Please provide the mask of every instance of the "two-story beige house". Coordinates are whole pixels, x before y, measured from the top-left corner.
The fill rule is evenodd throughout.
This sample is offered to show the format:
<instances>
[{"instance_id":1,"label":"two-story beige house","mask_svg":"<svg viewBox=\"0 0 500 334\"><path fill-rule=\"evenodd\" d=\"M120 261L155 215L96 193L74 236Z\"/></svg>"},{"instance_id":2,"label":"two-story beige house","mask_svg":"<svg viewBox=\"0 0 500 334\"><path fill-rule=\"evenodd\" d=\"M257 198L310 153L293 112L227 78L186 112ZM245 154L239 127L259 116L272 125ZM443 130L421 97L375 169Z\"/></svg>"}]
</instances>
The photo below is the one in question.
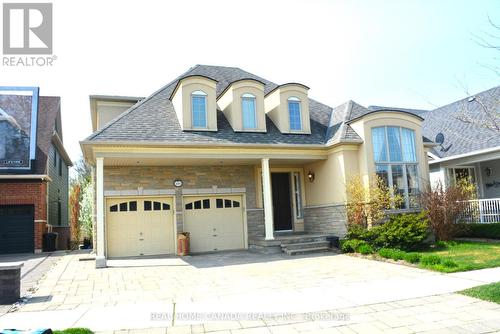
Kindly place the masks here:
<instances>
[{"instance_id":1,"label":"two-story beige house","mask_svg":"<svg viewBox=\"0 0 500 334\"><path fill-rule=\"evenodd\" d=\"M240 249L252 249L266 252L284 249L291 254L298 251L321 250L328 246L323 238L328 235L341 236L345 233L345 183L351 175L360 174L367 183L371 175L378 174L405 197L405 207L409 209L411 196L417 193L428 179L427 151L433 144L422 136L422 118L410 112L390 110L371 111L351 101L333 109L308 97L309 87L299 83L276 84L238 68L197 65L145 99L103 96L91 96L91 109L94 133L81 143L85 158L93 167L96 193L97 266L106 266L106 258L177 253L176 234L190 231L191 251L195 253Z\"/></svg>"}]
</instances>

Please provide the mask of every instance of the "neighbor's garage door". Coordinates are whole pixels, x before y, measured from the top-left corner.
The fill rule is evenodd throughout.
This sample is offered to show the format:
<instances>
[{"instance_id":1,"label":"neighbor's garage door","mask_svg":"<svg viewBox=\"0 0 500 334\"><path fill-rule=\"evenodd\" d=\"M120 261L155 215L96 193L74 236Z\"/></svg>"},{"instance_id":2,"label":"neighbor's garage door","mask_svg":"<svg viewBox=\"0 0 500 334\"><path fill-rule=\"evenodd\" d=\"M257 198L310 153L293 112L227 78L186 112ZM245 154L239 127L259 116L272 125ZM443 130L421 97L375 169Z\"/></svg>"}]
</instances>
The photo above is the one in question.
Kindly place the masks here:
<instances>
[{"instance_id":1,"label":"neighbor's garage door","mask_svg":"<svg viewBox=\"0 0 500 334\"><path fill-rule=\"evenodd\" d=\"M34 252L34 205L10 205L8 206L0 206L0 254L13 253L19 253Z\"/></svg>"},{"instance_id":2,"label":"neighbor's garage door","mask_svg":"<svg viewBox=\"0 0 500 334\"><path fill-rule=\"evenodd\" d=\"M173 217L173 207L171 198L135 198L133 199L107 199L106 219L108 256L113 257L148 255L170 254L175 253Z\"/></svg>"},{"instance_id":3,"label":"neighbor's garage door","mask_svg":"<svg viewBox=\"0 0 500 334\"><path fill-rule=\"evenodd\" d=\"M190 232L190 248L192 252L201 252L236 249L241 249L245 247L244 236L244 226L242 196L206 196L204 197L184 197L184 232Z\"/></svg>"}]
</instances>

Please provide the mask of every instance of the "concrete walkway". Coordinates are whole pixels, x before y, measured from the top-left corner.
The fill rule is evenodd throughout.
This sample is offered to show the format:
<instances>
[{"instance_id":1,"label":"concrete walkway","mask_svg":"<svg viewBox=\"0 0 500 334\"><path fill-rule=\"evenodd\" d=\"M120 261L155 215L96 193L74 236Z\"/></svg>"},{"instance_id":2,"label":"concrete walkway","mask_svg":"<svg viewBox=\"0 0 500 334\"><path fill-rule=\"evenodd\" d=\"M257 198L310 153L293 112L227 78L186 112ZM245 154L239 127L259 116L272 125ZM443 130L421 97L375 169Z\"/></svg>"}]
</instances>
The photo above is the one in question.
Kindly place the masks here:
<instances>
[{"instance_id":1,"label":"concrete walkway","mask_svg":"<svg viewBox=\"0 0 500 334\"><path fill-rule=\"evenodd\" d=\"M19 328L50 327L56 329L71 327L88 327L97 331L107 331L155 328L153 332L176 332L189 333L231 331L235 333L254 332L292 333L305 331L346 332L370 332L383 331L408 333L425 331L454 332L485 332L500 331L500 305L458 295L454 292L489 282L498 274L498 270L446 275L405 266L328 253L314 256L289 257L282 255L261 255L244 252L229 253L177 258L111 261L112 268L95 269L93 261L79 261L80 255L66 255L43 280L33 298L18 311L0 317L0 328ZM177 320L172 328L174 308ZM225 321L213 321L223 316Z\"/></svg>"},{"instance_id":2,"label":"concrete walkway","mask_svg":"<svg viewBox=\"0 0 500 334\"><path fill-rule=\"evenodd\" d=\"M15 262L23 262L23 266L21 269L21 297L27 297L35 287L37 283L66 253L65 251L57 251L57 252L34 254L18 254L0 255L0 263ZM12 306L10 305L0 305L0 314L7 312Z\"/></svg>"}]
</instances>

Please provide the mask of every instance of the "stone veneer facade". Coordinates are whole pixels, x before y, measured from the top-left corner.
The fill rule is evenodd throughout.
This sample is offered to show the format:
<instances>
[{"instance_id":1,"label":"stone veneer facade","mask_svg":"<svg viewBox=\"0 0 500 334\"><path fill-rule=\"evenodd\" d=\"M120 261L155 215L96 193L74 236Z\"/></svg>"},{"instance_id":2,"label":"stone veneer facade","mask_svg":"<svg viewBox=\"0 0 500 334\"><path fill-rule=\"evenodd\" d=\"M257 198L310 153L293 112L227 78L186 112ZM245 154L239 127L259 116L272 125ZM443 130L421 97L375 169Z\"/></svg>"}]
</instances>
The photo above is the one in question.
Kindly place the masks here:
<instances>
[{"instance_id":1,"label":"stone veneer facade","mask_svg":"<svg viewBox=\"0 0 500 334\"><path fill-rule=\"evenodd\" d=\"M176 219L178 232L183 231L182 219L183 215L182 198L182 190L203 189L213 191L222 191L226 189L245 188L248 235L249 239L264 235L264 223L263 210L256 207L255 166L166 166L154 167L104 167L104 191L125 191L130 190L135 191L139 188L146 190L166 190L175 191ZM183 180L183 188L175 188L172 183L177 179Z\"/></svg>"},{"instance_id":2,"label":"stone veneer facade","mask_svg":"<svg viewBox=\"0 0 500 334\"><path fill-rule=\"evenodd\" d=\"M346 209L344 204L333 204L329 205L305 207L304 211L304 224L306 232L331 234L340 237L344 237L346 233Z\"/></svg>"}]
</instances>

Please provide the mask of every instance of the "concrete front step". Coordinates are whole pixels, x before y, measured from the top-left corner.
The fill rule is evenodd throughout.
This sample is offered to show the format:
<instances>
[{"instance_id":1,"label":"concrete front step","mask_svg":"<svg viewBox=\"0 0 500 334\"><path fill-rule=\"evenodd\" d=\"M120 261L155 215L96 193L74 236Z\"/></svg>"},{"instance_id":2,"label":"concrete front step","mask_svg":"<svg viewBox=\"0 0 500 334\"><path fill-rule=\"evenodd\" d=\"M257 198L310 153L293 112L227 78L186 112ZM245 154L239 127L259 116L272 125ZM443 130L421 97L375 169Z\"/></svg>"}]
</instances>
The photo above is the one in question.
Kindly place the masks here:
<instances>
[{"instance_id":1,"label":"concrete front step","mask_svg":"<svg viewBox=\"0 0 500 334\"><path fill-rule=\"evenodd\" d=\"M331 243L325 240L320 240L322 241L315 241L309 242L297 243L281 244L281 246L284 251L289 250L305 249L323 247L329 247L330 244Z\"/></svg>"},{"instance_id":2,"label":"concrete front step","mask_svg":"<svg viewBox=\"0 0 500 334\"><path fill-rule=\"evenodd\" d=\"M319 242L321 241L325 242L327 241L326 237L322 236L318 236L318 237L299 237L291 239L282 239L281 241L281 245L298 244L315 242Z\"/></svg>"},{"instance_id":3,"label":"concrete front step","mask_svg":"<svg viewBox=\"0 0 500 334\"><path fill-rule=\"evenodd\" d=\"M323 247L307 248L303 248L291 250L285 250L285 253L288 255L294 255L310 253L315 252L326 252L330 250L331 249L327 246L321 246Z\"/></svg>"}]
</instances>

